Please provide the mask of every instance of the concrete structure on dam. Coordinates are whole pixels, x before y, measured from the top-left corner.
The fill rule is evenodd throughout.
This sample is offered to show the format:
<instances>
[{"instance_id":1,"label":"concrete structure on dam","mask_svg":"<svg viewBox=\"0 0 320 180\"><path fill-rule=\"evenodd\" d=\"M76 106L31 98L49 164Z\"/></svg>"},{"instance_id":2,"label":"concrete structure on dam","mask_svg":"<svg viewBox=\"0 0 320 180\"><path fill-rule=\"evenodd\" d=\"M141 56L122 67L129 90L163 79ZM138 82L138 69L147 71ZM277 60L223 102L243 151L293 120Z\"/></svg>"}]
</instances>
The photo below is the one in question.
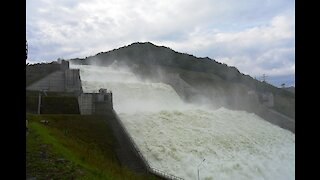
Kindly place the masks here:
<instances>
[{"instance_id":1,"label":"concrete structure on dam","mask_svg":"<svg viewBox=\"0 0 320 180\"><path fill-rule=\"evenodd\" d=\"M79 69L69 69L69 62L64 60L59 60L60 69L33 83L26 88L27 91L37 91L42 92L40 91L63 93L70 93L78 98L78 103L81 115L104 114L107 109L113 109L112 92L109 92L105 89L100 89L98 93L83 93ZM41 98L40 94L38 98Z\"/></svg>"},{"instance_id":2,"label":"concrete structure on dam","mask_svg":"<svg viewBox=\"0 0 320 180\"><path fill-rule=\"evenodd\" d=\"M257 92L253 90L249 91L248 90L248 94L251 98L253 102L256 102L255 107L252 108L254 113L258 115L265 120L280 127L288 130L294 133L295 133L295 120L291 118L272 109L273 106L274 108L274 97L272 93L268 92Z\"/></svg>"},{"instance_id":3,"label":"concrete structure on dam","mask_svg":"<svg viewBox=\"0 0 320 180\"><path fill-rule=\"evenodd\" d=\"M35 82L27 87L26 90L33 91L39 91L60 92L67 92L82 93L82 89L79 70L77 69L69 69L69 62L64 60L59 62L60 66L60 70L56 71L41 79Z\"/></svg>"},{"instance_id":4,"label":"concrete structure on dam","mask_svg":"<svg viewBox=\"0 0 320 180\"><path fill-rule=\"evenodd\" d=\"M101 89L100 88L99 93L81 93L78 97L78 101L81 115L100 114L104 114L104 112L108 109L113 109L112 94L112 92L108 92L107 89Z\"/></svg>"}]
</instances>

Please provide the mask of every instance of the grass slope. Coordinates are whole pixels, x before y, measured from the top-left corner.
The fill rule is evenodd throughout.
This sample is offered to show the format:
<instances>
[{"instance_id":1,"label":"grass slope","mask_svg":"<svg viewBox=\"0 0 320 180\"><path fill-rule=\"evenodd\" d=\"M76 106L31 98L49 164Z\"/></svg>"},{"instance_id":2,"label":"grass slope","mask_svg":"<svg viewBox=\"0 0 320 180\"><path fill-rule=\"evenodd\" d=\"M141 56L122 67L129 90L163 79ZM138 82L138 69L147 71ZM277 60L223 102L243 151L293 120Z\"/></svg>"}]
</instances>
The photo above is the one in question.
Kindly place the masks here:
<instances>
[{"instance_id":1,"label":"grass slope","mask_svg":"<svg viewBox=\"0 0 320 180\"><path fill-rule=\"evenodd\" d=\"M62 115L42 115L26 114L29 121L29 132L26 137L27 141L26 159L27 177L35 177L38 179L155 179L157 177L137 174L125 168L121 167L116 157L114 150L117 143L113 137L110 129L105 119L112 118L112 114L107 115L107 117L99 116ZM44 119L49 121L49 125L44 125L39 122Z\"/></svg>"}]
</instances>

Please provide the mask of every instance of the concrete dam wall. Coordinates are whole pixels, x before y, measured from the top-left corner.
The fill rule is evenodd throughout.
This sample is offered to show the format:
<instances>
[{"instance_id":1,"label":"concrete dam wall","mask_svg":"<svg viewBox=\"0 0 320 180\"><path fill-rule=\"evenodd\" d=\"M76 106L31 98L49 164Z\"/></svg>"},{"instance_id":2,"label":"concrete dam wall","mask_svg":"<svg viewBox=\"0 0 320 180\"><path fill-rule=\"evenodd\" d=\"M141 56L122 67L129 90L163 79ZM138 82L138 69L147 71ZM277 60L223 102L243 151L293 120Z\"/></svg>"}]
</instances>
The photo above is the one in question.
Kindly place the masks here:
<instances>
[{"instance_id":1,"label":"concrete dam wall","mask_svg":"<svg viewBox=\"0 0 320 180\"><path fill-rule=\"evenodd\" d=\"M266 107L262 107L258 110L257 115L258 115L267 121L280 127L288 130L294 133L295 133L295 120L290 118L289 117L282 114L278 112L273 110Z\"/></svg>"},{"instance_id":2,"label":"concrete dam wall","mask_svg":"<svg viewBox=\"0 0 320 180\"><path fill-rule=\"evenodd\" d=\"M121 164L137 172L143 173L144 172L151 173L157 176L165 179L178 180L183 180L183 178L178 177L160 170L150 166L149 162L147 160L143 155L139 148L136 144L117 114L114 110L112 110L116 117L114 121L111 121L112 130L116 138L119 143L119 148L117 148L117 153L116 151L119 161L120 159Z\"/></svg>"},{"instance_id":3,"label":"concrete dam wall","mask_svg":"<svg viewBox=\"0 0 320 180\"><path fill-rule=\"evenodd\" d=\"M33 91L43 91L43 90L51 92L71 92L80 93L82 92L82 88L79 70L77 69L69 69L69 63L65 61L62 61L60 65L60 70L56 71L41 79L33 83L26 88L26 90Z\"/></svg>"}]
</instances>

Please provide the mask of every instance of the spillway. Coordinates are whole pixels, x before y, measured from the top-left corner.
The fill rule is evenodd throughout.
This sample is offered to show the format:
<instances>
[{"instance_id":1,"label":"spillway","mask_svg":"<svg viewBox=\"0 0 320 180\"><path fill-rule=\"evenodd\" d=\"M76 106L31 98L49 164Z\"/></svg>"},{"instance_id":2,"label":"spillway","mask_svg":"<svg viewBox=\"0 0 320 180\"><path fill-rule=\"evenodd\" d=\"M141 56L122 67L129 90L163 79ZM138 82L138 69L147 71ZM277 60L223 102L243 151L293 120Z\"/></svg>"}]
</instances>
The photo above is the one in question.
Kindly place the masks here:
<instances>
[{"instance_id":1,"label":"spillway","mask_svg":"<svg viewBox=\"0 0 320 180\"><path fill-rule=\"evenodd\" d=\"M143 155L149 162L151 166L179 177L186 179L197 179L199 174L200 179L282 179L295 179L295 135L289 131L269 123L254 114L243 111L235 111L224 108L210 109L184 103L171 86L161 83L154 83L140 80L130 71L117 67L103 67L84 65L71 65L72 68L79 68L84 92L97 92L101 87L113 91L114 108L141 151Z\"/></svg>"}]
</instances>

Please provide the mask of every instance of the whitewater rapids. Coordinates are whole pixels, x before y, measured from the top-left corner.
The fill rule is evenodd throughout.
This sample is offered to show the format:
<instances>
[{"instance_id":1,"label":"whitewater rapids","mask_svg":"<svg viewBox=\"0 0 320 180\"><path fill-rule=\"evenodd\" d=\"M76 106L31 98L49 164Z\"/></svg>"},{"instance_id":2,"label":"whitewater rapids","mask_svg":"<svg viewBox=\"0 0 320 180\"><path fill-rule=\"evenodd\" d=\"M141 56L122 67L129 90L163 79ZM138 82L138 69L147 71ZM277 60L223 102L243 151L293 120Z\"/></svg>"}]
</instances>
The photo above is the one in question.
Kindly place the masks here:
<instances>
[{"instance_id":1,"label":"whitewater rapids","mask_svg":"<svg viewBox=\"0 0 320 180\"><path fill-rule=\"evenodd\" d=\"M275 180L295 179L295 134L271 124L254 114L243 111L235 111L224 108L213 110L184 103L171 86L161 83L152 83L139 80L134 74L127 70L115 67L102 67L83 65L71 65L72 68L79 68L84 92L96 92L101 88L112 90L114 108L141 151L143 155L149 162L150 166L185 179L197 179L199 170L200 179L264 179ZM202 159L206 160L201 164Z\"/></svg>"}]
</instances>

